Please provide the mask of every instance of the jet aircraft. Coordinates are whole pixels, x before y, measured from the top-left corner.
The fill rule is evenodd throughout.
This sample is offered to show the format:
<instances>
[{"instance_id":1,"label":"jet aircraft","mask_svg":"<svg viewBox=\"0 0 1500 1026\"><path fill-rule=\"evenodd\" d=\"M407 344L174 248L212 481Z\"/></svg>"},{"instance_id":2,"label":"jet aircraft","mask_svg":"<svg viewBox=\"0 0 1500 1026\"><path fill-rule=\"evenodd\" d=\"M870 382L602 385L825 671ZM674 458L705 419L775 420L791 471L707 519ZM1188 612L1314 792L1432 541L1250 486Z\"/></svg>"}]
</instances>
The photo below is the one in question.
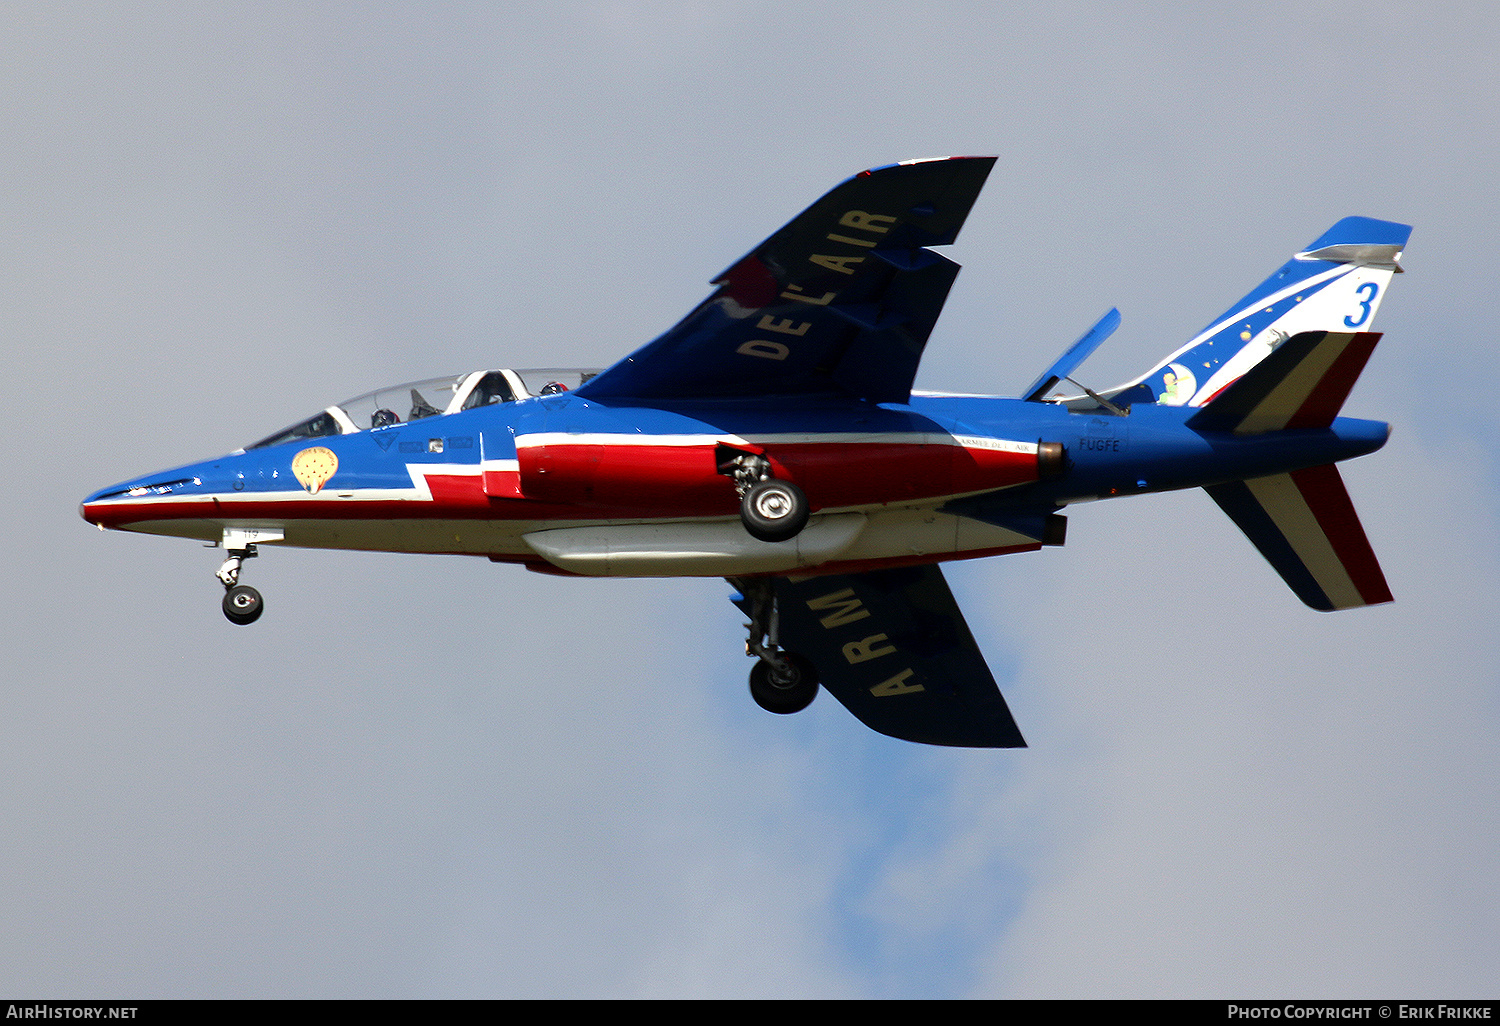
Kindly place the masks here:
<instances>
[{"instance_id":1,"label":"jet aircraft","mask_svg":"<svg viewBox=\"0 0 1500 1026\"><path fill-rule=\"evenodd\" d=\"M847 179L714 279L715 291L668 332L601 372L489 369L378 390L333 406L231 454L116 484L84 499L82 518L104 528L200 539L225 549L223 613L235 624L251 624L264 610L261 594L240 580L243 562L268 545L472 555L561 576L727 577L747 618L751 694L768 711L800 711L823 686L869 727L897 738L940 745L1014 748L1026 744L941 574L942 561L1029 551L1064 543L1067 507L1086 501L1203 487L1305 604L1324 611L1388 602L1392 597L1335 464L1381 448L1390 426L1338 415L1379 336L1370 328L1410 235L1409 226L1354 216L1338 222L1200 332L1131 382L1099 392L1072 384L1079 365L1120 323L1113 309L1016 398L912 391L919 359L959 268L933 248L952 245L996 159L988 156L906 160Z\"/></svg>"}]
</instances>

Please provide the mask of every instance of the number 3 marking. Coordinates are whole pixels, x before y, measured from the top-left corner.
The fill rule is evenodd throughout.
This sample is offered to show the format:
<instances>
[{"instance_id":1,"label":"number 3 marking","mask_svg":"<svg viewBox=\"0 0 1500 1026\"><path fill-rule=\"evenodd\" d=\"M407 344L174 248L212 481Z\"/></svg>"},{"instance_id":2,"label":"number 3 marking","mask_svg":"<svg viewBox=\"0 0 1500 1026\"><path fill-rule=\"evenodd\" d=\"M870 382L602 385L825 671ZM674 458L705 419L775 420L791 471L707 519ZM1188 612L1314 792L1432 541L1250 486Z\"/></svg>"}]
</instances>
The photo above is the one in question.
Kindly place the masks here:
<instances>
[{"instance_id":1,"label":"number 3 marking","mask_svg":"<svg viewBox=\"0 0 1500 1026\"><path fill-rule=\"evenodd\" d=\"M1343 321L1346 326L1352 328L1361 326L1370 318L1372 311L1372 305L1379 290L1379 285L1375 282L1365 282L1355 289L1356 295L1364 294L1365 298L1359 302L1360 311L1357 317L1346 316Z\"/></svg>"}]
</instances>

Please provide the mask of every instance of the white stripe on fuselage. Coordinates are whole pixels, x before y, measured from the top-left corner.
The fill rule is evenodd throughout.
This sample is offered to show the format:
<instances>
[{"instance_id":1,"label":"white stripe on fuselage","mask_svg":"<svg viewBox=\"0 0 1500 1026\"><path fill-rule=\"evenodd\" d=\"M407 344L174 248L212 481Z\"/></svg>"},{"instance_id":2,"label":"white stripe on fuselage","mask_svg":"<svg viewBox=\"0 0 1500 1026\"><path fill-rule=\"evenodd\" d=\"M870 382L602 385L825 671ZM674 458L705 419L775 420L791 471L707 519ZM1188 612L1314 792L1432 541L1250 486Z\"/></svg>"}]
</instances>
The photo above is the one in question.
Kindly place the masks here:
<instances>
[{"instance_id":1,"label":"white stripe on fuselage","mask_svg":"<svg viewBox=\"0 0 1500 1026\"><path fill-rule=\"evenodd\" d=\"M862 435L836 432L756 435L745 438L734 435L661 435L548 432L517 436L517 447L531 448L549 445L581 445L703 447L718 443L769 448L780 446L816 444L954 446L983 451L1035 455L1039 444L992 437L928 432L893 433ZM127 505L145 507L189 501L203 502L214 501L227 506L254 503L293 503L333 499L358 502L395 501L433 502L428 477L477 477L487 472L519 473L519 459L505 458L465 464L409 463L405 466L413 485L409 488L343 487L330 483L315 494L300 489L211 492L186 492L147 496L117 495L96 500L98 505Z\"/></svg>"},{"instance_id":2,"label":"white stripe on fuselage","mask_svg":"<svg viewBox=\"0 0 1500 1026\"><path fill-rule=\"evenodd\" d=\"M530 448L554 445L579 445L695 447L718 444L772 448L776 446L827 444L914 446L940 445L1029 454L1037 452L1037 443L983 436L957 435L941 432L914 432L858 434L845 432L792 433L740 436L734 435L535 432L516 436L517 448Z\"/></svg>"}]
</instances>

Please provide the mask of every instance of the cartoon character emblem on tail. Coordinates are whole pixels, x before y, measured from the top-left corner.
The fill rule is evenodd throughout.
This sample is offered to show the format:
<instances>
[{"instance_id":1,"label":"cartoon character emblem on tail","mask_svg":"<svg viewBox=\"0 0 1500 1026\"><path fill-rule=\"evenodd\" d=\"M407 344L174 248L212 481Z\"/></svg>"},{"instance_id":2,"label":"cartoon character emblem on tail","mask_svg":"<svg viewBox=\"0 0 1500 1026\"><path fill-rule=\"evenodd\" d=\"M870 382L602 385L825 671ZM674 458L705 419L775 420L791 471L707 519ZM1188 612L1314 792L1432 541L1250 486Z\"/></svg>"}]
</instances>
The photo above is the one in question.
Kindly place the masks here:
<instances>
[{"instance_id":1,"label":"cartoon character emblem on tail","mask_svg":"<svg viewBox=\"0 0 1500 1026\"><path fill-rule=\"evenodd\" d=\"M301 451L294 457L291 464L293 473L297 480L309 494L317 494L323 486L338 470L338 459L335 453L324 447L312 447Z\"/></svg>"}]
</instances>

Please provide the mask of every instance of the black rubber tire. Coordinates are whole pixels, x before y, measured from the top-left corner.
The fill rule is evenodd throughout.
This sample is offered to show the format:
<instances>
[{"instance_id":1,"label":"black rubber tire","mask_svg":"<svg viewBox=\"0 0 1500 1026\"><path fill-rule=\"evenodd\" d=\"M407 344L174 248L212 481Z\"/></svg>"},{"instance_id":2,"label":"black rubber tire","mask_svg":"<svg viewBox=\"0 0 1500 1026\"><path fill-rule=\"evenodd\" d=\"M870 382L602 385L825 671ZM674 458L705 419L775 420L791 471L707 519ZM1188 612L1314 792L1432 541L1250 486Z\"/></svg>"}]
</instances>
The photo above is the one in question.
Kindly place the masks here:
<instances>
[{"instance_id":1,"label":"black rubber tire","mask_svg":"<svg viewBox=\"0 0 1500 1026\"><path fill-rule=\"evenodd\" d=\"M756 484L747 491L741 503L741 519L748 533L761 541L772 542L784 541L796 536L808 523L809 509L805 495L798 486L788 481L773 479L767 479Z\"/></svg>"},{"instance_id":2,"label":"black rubber tire","mask_svg":"<svg viewBox=\"0 0 1500 1026\"><path fill-rule=\"evenodd\" d=\"M248 625L254 622L262 615L264 608L262 596L255 588L244 585L236 585L226 591L222 604L224 615L233 623L239 625Z\"/></svg>"},{"instance_id":3,"label":"black rubber tire","mask_svg":"<svg viewBox=\"0 0 1500 1026\"><path fill-rule=\"evenodd\" d=\"M779 679L768 662L759 660L750 672L749 684L752 697L761 708L776 714L791 714L805 709L815 698L820 689L816 669L810 661L793 653L782 653L788 665L789 673Z\"/></svg>"}]
</instances>

